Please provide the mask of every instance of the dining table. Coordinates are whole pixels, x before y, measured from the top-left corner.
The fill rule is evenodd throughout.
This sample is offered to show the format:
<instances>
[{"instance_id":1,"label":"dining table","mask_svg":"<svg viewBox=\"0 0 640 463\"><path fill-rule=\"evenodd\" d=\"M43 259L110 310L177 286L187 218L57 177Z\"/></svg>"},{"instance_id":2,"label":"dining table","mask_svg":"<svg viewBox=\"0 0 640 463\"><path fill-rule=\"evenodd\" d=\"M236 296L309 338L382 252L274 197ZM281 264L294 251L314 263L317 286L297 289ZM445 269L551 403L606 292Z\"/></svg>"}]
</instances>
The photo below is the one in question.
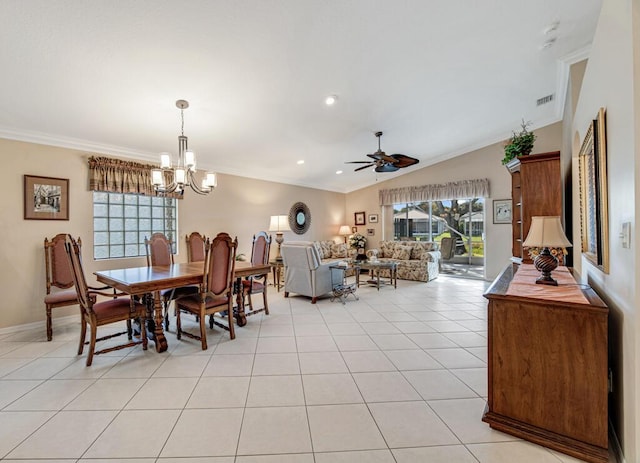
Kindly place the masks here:
<instances>
[{"instance_id":1,"label":"dining table","mask_svg":"<svg viewBox=\"0 0 640 463\"><path fill-rule=\"evenodd\" d=\"M98 282L108 285L122 292L132 296L149 294L153 295L154 326L151 338L155 341L156 352L163 352L167 350L168 346L163 327L163 311L161 295L161 291L184 286L203 284L204 266L202 262L193 263L178 263L167 266L147 266L96 271L95 275ZM233 315L239 327L247 324L242 287L242 278L254 275L268 275L272 269L269 264L254 264L239 261L235 263L234 271L236 300L236 304Z\"/></svg>"}]
</instances>

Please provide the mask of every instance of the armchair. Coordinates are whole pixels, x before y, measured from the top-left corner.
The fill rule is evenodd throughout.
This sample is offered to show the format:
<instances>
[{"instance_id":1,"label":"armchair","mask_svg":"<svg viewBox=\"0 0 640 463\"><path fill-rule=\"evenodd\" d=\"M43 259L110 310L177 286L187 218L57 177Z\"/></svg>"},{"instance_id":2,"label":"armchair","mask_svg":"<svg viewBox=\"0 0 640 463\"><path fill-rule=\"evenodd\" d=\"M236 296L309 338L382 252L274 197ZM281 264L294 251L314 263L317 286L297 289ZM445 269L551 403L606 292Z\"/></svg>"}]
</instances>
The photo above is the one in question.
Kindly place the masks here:
<instances>
[{"instance_id":1,"label":"armchair","mask_svg":"<svg viewBox=\"0 0 640 463\"><path fill-rule=\"evenodd\" d=\"M330 270L331 263L323 264L322 263L316 248L311 242L298 241L300 242L287 242L282 245L281 250L285 268L285 297L289 297L289 293L295 293L306 296L311 297L311 303L316 304L318 297L331 292L333 287L332 274ZM336 284L341 283L339 276L336 274Z\"/></svg>"}]
</instances>

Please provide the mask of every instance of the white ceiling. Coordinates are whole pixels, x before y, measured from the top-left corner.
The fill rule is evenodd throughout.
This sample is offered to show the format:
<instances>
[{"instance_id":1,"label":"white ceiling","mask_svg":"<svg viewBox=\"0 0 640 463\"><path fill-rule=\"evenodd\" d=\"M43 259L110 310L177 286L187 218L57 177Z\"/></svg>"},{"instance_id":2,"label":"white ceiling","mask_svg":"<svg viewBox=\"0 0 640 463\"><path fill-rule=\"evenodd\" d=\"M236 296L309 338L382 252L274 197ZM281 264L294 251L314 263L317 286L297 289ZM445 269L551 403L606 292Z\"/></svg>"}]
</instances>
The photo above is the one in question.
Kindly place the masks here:
<instances>
[{"instance_id":1,"label":"white ceiling","mask_svg":"<svg viewBox=\"0 0 640 463\"><path fill-rule=\"evenodd\" d=\"M185 133L201 167L227 173L343 192L348 192L509 137L524 117L535 129L561 119L568 65L586 56L596 25L602 0L127 0L1 0L0 9L0 137L37 142L158 162L158 152L176 152L181 118L174 101L185 98L191 105L185 112ZM352 172L357 165L344 165L345 160L363 160L378 148L374 132L383 131L382 150L417 157L421 163L393 174L377 174L370 170ZM538 107L535 100L553 93L554 102ZM328 94L339 96L333 108L323 104ZM545 29L556 21L558 29L545 34ZM550 48L541 49L543 42L556 38Z\"/></svg>"}]
</instances>

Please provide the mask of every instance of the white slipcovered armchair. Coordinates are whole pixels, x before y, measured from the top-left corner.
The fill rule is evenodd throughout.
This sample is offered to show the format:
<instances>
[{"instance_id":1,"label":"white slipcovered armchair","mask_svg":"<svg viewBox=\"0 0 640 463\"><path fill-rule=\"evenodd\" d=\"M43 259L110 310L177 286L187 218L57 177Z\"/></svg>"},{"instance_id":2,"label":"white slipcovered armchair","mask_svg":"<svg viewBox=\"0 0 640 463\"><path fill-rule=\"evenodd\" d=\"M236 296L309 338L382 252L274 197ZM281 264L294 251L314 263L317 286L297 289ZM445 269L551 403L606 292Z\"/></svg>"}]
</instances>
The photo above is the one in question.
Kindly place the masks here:
<instances>
[{"instance_id":1,"label":"white slipcovered armchair","mask_svg":"<svg viewBox=\"0 0 640 463\"><path fill-rule=\"evenodd\" d=\"M331 292L333 287L332 277L336 279L335 284L341 283L340 275L335 272L333 276L330 270L331 263L322 264L317 250L314 246L312 242L302 241L282 243L281 252L285 269L285 281L284 285L285 297L292 293L311 297L311 303L315 304L318 297Z\"/></svg>"}]
</instances>

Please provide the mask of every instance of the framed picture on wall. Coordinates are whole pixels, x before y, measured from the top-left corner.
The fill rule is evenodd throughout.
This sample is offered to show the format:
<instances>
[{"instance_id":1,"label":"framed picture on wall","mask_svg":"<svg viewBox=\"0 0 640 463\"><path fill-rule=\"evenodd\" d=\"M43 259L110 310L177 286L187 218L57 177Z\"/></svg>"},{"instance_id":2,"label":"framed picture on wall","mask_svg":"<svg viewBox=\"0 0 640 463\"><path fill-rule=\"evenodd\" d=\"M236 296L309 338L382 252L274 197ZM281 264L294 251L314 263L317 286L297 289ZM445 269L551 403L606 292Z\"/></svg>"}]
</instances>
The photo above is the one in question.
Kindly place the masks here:
<instances>
[{"instance_id":1,"label":"framed picture on wall","mask_svg":"<svg viewBox=\"0 0 640 463\"><path fill-rule=\"evenodd\" d=\"M355 225L365 225L366 223L365 214L364 210L363 212L358 212L354 213L354 221Z\"/></svg>"},{"instance_id":2,"label":"framed picture on wall","mask_svg":"<svg viewBox=\"0 0 640 463\"><path fill-rule=\"evenodd\" d=\"M500 200L493 200L493 224L511 224L512 220L512 199L502 199Z\"/></svg>"},{"instance_id":3,"label":"framed picture on wall","mask_svg":"<svg viewBox=\"0 0 640 463\"><path fill-rule=\"evenodd\" d=\"M370 224L371 223L378 223L378 214L369 214L368 219Z\"/></svg>"},{"instance_id":4,"label":"framed picture on wall","mask_svg":"<svg viewBox=\"0 0 640 463\"><path fill-rule=\"evenodd\" d=\"M24 175L24 220L69 220L69 179Z\"/></svg>"},{"instance_id":5,"label":"framed picture on wall","mask_svg":"<svg viewBox=\"0 0 640 463\"><path fill-rule=\"evenodd\" d=\"M353 226L352 228L351 226L351 230L353 234L357 233L357 227Z\"/></svg>"},{"instance_id":6,"label":"framed picture on wall","mask_svg":"<svg viewBox=\"0 0 640 463\"><path fill-rule=\"evenodd\" d=\"M375 234L375 229L367 229L367 236L374 236Z\"/></svg>"},{"instance_id":7,"label":"framed picture on wall","mask_svg":"<svg viewBox=\"0 0 640 463\"><path fill-rule=\"evenodd\" d=\"M604 108L600 108L597 118L587 129L579 154L580 209L581 217L581 233L582 251L585 257L604 272L609 273L608 198L606 128L606 116Z\"/></svg>"}]
</instances>

